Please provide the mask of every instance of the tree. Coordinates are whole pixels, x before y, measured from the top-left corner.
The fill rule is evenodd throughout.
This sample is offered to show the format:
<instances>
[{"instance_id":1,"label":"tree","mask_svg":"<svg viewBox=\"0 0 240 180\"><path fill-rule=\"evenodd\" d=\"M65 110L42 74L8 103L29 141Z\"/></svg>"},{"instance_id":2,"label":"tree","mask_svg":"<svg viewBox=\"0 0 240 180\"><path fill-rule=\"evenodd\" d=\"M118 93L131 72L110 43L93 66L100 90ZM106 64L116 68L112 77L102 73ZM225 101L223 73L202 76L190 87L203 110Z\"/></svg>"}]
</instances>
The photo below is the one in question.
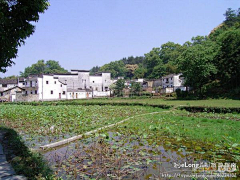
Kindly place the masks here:
<instances>
[{"instance_id":1,"label":"tree","mask_svg":"<svg viewBox=\"0 0 240 180\"><path fill-rule=\"evenodd\" d=\"M181 55L178 59L179 61L179 68L183 74L183 75L185 79L185 85L192 87L194 89L199 89L200 91L204 84L208 83L209 82L216 77L214 75L217 73L217 69L214 63L214 60L216 56L217 50L217 45L213 42L209 40L203 43L192 46L187 48Z\"/></svg>"},{"instance_id":2,"label":"tree","mask_svg":"<svg viewBox=\"0 0 240 180\"><path fill-rule=\"evenodd\" d=\"M145 56L147 63L147 77L150 78L158 78L162 76L162 75L166 73L165 72L163 69L164 66L163 63L162 59L160 57L160 48L153 48L149 53L145 54Z\"/></svg>"},{"instance_id":3,"label":"tree","mask_svg":"<svg viewBox=\"0 0 240 180\"><path fill-rule=\"evenodd\" d=\"M144 78L147 71L147 69L143 67L144 66L140 64L140 65L134 72L134 78L138 79L139 78Z\"/></svg>"},{"instance_id":4,"label":"tree","mask_svg":"<svg viewBox=\"0 0 240 180\"><path fill-rule=\"evenodd\" d=\"M110 62L109 64L106 64L100 68L100 71L105 71L110 72L113 78L121 77L125 77L126 73L126 69L124 63L121 61L112 61L114 62Z\"/></svg>"},{"instance_id":5,"label":"tree","mask_svg":"<svg viewBox=\"0 0 240 180\"><path fill-rule=\"evenodd\" d=\"M30 75L47 74L61 73L65 73L69 72L60 66L58 61L50 60L46 61L46 63L45 64L44 60L39 60L37 63L33 64L29 67L25 68L24 72L20 72L20 75L23 77L27 77Z\"/></svg>"},{"instance_id":6,"label":"tree","mask_svg":"<svg viewBox=\"0 0 240 180\"><path fill-rule=\"evenodd\" d=\"M130 92L134 95L139 95L141 91L141 84L137 82L132 81L131 84L131 88Z\"/></svg>"},{"instance_id":7,"label":"tree","mask_svg":"<svg viewBox=\"0 0 240 180\"><path fill-rule=\"evenodd\" d=\"M93 75L99 72L100 71L100 67L98 66L94 66L90 71L90 75Z\"/></svg>"},{"instance_id":8,"label":"tree","mask_svg":"<svg viewBox=\"0 0 240 180\"><path fill-rule=\"evenodd\" d=\"M114 94L117 96L123 96L123 90L125 86L125 80L123 79L118 79L116 83L116 86L114 88Z\"/></svg>"},{"instance_id":9,"label":"tree","mask_svg":"<svg viewBox=\"0 0 240 180\"><path fill-rule=\"evenodd\" d=\"M138 66L137 64L127 64L125 65L126 71L126 76L131 79L132 79L132 78L134 75L135 70L139 67Z\"/></svg>"},{"instance_id":10,"label":"tree","mask_svg":"<svg viewBox=\"0 0 240 180\"><path fill-rule=\"evenodd\" d=\"M225 87L230 89L231 88L240 87L240 81L239 83L240 75L240 30L238 29L231 29L227 31L226 31L219 36L217 40L217 44L218 43L220 48L217 55L215 62L216 66L218 69L218 76Z\"/></svg>"},{"instance_id":11,"label":"tree","mask_svg":"<svg viewBox=\"0 0 240 180\"><path fill-rule=\"evenodd\" d=\"M6 68L13 65L14 63L12 59L16 58L19 47L25 43L25 39L34 33L35 27L32 23L39 21L39 14L43 12L48 8L49 4L47 0L0 0L0 45L1 43L0 50L0 72L6 72Z\"/></svg>"}]
</instances>

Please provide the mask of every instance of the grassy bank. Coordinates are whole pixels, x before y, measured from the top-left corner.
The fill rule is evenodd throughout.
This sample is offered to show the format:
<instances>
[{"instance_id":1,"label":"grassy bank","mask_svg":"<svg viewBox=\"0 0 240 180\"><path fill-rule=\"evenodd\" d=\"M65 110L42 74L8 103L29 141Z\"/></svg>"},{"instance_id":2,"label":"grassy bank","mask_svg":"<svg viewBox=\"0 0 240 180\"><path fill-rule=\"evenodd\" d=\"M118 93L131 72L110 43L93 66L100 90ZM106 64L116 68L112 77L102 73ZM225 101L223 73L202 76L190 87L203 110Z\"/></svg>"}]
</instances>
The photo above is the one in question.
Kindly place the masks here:
<instances>
[{"instance_id":1,"label":"grassy bank","mask_svg":"<svg viewBox=\"0 0 240 180\"><path fill-rule=\"evenodd\" d=\"M36 102L26 102L10 103L8 104L37 105L102 105L100 104L105 105L107 104L112 105L156 105L160 108L169 108L173 106L195 106L212 107L233 108L233 107L238 108L240 108L240 100L224 99L219 99L197 100L183 100L171 99L149 98L97 98L96 99L92 99L70 100L54 101Z\"/></svg>"},{"instance_id":2,"label":"grassy bank","mask_svg":"<svg viewBox=\"0 0 240 180\"><path fill-rule=\"evenodd\" d=\"M33 152L30 151L16 131L13 130L2 126L0 126L0 131L4 133L4 138L3 142L0 142L3 144L4 150L7 156L7 160L10 161L14 169L17 174L21 174L28 178L33 180L36 179L42 179L51 180L58 179L53 176L53 171L49 168L48 164L43 158L41 154Z\"/></svg>"}]
</instances>

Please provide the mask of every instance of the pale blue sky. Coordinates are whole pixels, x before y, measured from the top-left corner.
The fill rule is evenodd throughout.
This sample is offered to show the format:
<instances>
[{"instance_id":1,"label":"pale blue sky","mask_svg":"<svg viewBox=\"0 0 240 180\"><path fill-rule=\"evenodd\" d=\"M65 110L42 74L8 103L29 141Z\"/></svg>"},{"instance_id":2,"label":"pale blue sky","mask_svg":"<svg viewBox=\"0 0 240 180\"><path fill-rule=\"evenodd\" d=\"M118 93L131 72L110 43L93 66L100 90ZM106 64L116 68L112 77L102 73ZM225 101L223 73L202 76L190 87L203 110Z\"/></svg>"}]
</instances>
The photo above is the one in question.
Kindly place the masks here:
<instances>
[{"instance_id":1,"label":"pale blue sky","mask_svg":"<svg viewBox=\"0 0 240 180\"><path fill-rule=\"evenodd\" d=\"M62 66L66 69L89 69L96 65L100 66L111 61L118 60L124 57L133 56L141 56L148 52L154 47L158 47L162 44L171 41L181 44L189 40L194 36L201 35L208 35L210 31L224 20L224 14L227 8L238 9L240 6L240 0L50 0L51 5L47 11L40 16L40 20L36 25L36 30L34 34L26 40L26 44L19 49L18 57L14 60L17 64L7 69L9 70L4 74L0 73L0 77L13 75L17 75L27 67L41 59L59 61Z\"/></svg>"}]
</instances>

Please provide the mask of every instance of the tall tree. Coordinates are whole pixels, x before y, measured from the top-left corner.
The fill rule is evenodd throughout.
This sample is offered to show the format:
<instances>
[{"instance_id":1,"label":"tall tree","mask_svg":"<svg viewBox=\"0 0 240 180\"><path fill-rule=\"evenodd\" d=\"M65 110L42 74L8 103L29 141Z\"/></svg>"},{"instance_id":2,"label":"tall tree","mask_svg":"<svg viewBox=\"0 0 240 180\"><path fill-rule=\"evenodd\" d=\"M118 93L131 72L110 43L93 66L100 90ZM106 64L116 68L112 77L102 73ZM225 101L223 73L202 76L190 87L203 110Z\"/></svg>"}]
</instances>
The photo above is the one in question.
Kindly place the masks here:
<instances>
[{"instance_id":1,"label":"tall tree","mask_svg":"<svg viewBox=\"0 0 240 180\"><path fill-rule=\"evenodd\" d=\"M240 29L231 29L227 31L226 31L219 36L217 40L217 42L219 45L220 49L219 49L215 63L219 71L218 76L223 84L224 84L226 88L231 88L240 87Z\"/></svg>"},{"instance_id":2,"label":"tall tree","mask_svg":"<svg viewBox=\"0 0 240 180\"><path fill-rule=\"evenodd\" d=\"M181 55L178 59L179 61L179 68L183 74L183 75L185 79L185 85L189 86L195 89L200 89L200 92L204 84L208 83L209 82L213 79L215 78L215 74L217 73L217 69L214 63L214 60L216 56L217 50L217 45L213 42L209 40L202 43L188 47Z\"/></svg>"},{"instance_id":3,"label":"tall tree","mask_svg":"<svg viewBox=\"0 0 240 180\"><path fill-rule=\"evenodd\" d=\"M0 72L6 72L6 68L14 64L13 59L17 57L18 48L25 43L26 38L33 34L35 26L31 23L39 21L39 14L44 12L48 8L49 4L47 0L0 0L0 45L1 43L0 50Z\"/></svg>"},{"instance_id":4,"label":"tall tree","mask_svg":"<svg viewBox=\"0 0 240 180\"><path fill-rule=\"evenodd\" d=\"M51 60L44 62L44 60L39 60L37 63L33 64L30 66L26 68L25 68L24 72L20 72L20 74L22 77L26 77L30 75L46 74L61 73L65 73L69 72L60 66L58 61Z\"/></svg>"}]
</instances>

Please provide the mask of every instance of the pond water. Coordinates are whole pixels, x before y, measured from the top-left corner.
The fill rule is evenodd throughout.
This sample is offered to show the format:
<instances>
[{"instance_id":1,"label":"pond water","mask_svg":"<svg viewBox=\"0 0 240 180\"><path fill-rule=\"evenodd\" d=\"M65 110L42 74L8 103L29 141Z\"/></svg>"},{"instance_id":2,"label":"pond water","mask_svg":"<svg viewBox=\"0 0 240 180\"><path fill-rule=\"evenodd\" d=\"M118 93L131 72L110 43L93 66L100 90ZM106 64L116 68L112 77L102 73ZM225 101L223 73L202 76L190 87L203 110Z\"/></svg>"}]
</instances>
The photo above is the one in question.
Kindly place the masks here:
<instances>
[{"instance_id":1,"label":"pond water","mask_svg":"<svg viewBox=\"0 0 240 180\"><path fill-rule=\"evenodd\" d=\"M188 148L183 143L180 148L174 145L174 140L165 138L161 140L150 140L146 138L141 138L141 139L134 135L124 135L117 133L109 132L104 134L97 134L96 136L83 139L59 148L44 152L44 156L49 162L58 176L67 179L136 179L167 179L171 177L179 179L185 179L189 176L197 173L199 175L217 173L217 169L210 169L210 162L222 162L231 161L228 156L224 155L215 154L216 156L209 153L205 153L197 152ZM195 166L198 164L207 167L190 167L188 166ZM215 158L219 156L219 160Z\"/></svg>"}]
</instances>

